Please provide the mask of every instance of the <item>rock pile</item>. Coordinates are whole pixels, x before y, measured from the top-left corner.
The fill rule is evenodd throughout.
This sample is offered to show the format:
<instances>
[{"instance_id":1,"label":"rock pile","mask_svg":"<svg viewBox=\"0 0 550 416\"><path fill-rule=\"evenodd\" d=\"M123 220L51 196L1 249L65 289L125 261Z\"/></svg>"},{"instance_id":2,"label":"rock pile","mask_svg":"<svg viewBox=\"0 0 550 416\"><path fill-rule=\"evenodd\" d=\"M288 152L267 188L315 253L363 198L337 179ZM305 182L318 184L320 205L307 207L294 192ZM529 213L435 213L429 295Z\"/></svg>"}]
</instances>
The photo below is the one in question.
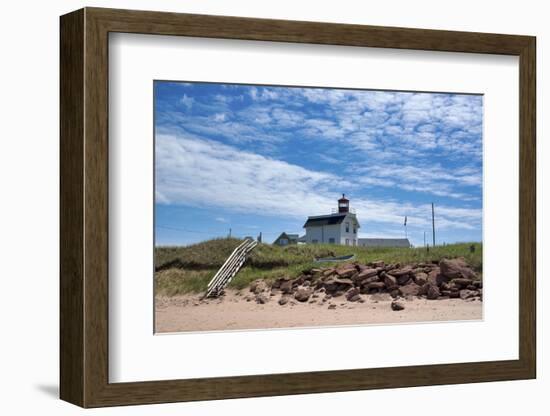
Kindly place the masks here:
<instances>
[{"instance_id":1,"label":"rock pile","mask_svg":"<svg viewBox=\"0 0 550 416\"><path fill-rule=\"evenodd\" d=\"M278 303L282 305L299 302L322 303L341 296L348 302L364 302L364 295L387 293L396 301L400 298L424 297L431 300L454 298L466 300L482 299L482 280L463 258L443 259L439 262L404 265L396 264L385 264L382 260L365 264L351 263L325 268L312 268L304 271L297 278L283 277L270 283L261 279L254 281L250 286L250 291L257 303L266 303L274 296L280 295ZM392 310L401 310L405 308L404 304L393 302Z\"/></svg>"}]
</instances>

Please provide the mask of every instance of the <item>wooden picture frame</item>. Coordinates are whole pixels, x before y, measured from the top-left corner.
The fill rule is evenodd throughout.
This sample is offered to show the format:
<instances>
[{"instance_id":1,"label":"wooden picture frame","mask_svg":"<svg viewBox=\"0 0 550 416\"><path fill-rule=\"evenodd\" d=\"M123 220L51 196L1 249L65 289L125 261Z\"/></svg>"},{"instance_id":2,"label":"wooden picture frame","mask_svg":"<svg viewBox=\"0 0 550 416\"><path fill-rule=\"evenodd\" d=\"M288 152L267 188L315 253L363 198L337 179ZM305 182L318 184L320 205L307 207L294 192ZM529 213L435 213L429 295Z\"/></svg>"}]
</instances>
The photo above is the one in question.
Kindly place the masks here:
<instances>
[{"instance_id":1,"label":"wooden picture frame","mask_svg":"<svg viewBox=\"0 0 550 416\"><path fill-rule=\"evenodd\" d=\"M536 378L536 232L535 65L536 41L534 37L524 36L291 21L92 8L86 8L62 16L60 22L61 107L60 234L60 395L62 399L83 407L93 407L328 392ZM519 114L520 125L519 248L519 360L514 360L297 373L122 383L109 383L108 374L108 100L108 36L110 32L339 45L509 55L518 56L520 69Z\"/></svg>"}]
</instances>

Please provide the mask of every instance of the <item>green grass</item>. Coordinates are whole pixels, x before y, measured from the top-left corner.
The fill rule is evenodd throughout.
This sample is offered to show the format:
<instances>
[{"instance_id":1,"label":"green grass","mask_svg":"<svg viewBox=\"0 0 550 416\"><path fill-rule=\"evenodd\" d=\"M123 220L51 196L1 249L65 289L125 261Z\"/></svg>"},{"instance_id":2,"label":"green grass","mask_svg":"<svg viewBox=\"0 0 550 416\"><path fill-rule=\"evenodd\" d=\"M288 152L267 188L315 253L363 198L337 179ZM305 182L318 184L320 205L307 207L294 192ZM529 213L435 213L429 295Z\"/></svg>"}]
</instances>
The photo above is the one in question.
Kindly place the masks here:
<instances>
[{"instance_id":1,"label":"green grass","mask_svg":"<svg viewBox=\"0 0 550 416\"><path fill-rule=\"evenodd\" d=\"M242 240L231 238L221 238L210 240L189 246L177 247L164 246L155 248L154 255L154 262L156 270L172 268L194 269L194 270L218 268L221 267L227 258L238 245L242 243Z\"/></svg>"},{"instance_id":2,"label":"green grass","mask_svg":"<svg viewBox=\"0 0 550 416\"><path fill-rule=\"evenodd\" d=\"M404 264L437 261L443 258L463 257L478 272L482 273L482 247L481 243L460 243L432 248L428 252L423 248L404 249L400 248L370 248L333 245L296 245L283 247L261 244L252 252L244 266L231 283L231 287L239 289L245 288L252 281L260 278L271 280L286 276L297 277L303 270L313 267L328 267L332 263L313 264L314 257L325 257L355 254L353 262L366 263L371 261L382 260L388 263L399 263ZM230 254L243 241L236 239L216 239L185 247L159 247L155 249L155 264L157 271L155 275L155 285L157 293L170 296L192 292L196 293L204 291L209 281ZM472 244L476 247L472 254L469 249Z\"/></svg>"},{"instance_id":3,"label":"green grass","mask_svg":"<svg viewBox=\"0 0 550 416\"><path fill-rule=\"evenodd\" d=\"M208 283L217 270L188 270L173 268L164 270L155 273L155 293L158 295L173 296L188 293L199 293L205 291Z\"/></svg>"}]
</instances>

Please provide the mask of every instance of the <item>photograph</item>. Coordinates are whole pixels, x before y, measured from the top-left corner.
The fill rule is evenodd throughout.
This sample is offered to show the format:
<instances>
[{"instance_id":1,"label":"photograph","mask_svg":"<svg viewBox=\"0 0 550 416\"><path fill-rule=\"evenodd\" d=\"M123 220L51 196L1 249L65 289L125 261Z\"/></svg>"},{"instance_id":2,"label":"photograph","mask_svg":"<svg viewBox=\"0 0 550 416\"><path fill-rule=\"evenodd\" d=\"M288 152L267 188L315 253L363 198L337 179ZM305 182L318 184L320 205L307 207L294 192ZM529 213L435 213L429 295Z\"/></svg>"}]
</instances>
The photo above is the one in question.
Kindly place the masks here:
<instances>
[{"instance_id":1,"label":"photograph","mask_svg":"<svg viewBox=\"0 0 550 416\"><path fill-rule=\"evenodd\" d=\"M483 320L483 95L470 92L403 91L309 86L262 85L156 79L153 83L154 140L154 330L156 334L207 331L260 330Z\"/></svg>"}]
</instances>

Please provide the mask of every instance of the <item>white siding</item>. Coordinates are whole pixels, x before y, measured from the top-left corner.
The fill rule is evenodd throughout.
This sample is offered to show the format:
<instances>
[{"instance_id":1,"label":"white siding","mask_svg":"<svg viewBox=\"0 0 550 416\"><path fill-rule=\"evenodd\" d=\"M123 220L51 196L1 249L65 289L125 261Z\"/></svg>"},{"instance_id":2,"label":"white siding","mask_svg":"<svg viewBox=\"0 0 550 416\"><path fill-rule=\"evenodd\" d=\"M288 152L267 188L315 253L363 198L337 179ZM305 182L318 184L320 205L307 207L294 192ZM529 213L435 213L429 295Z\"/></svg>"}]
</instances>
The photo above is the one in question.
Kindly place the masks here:
<instances>
[{"instance_id":1,"label":"white siding","mask_svg":"<svg viewBox=\"0 0 550 416\"><path fill-rule=\"evenodd\" d=\"M339 223L334 225L316 226L306 228L306 243L310 244L317 243L321 244L323 243L328 244L332 237L337 244L341 240L340 233L340 227Z\"/></svg>"},{"instance_id":2,"label":"white siding","mask_svg":"<svg viewBox=\"0 0 550 416\"><path fill-rule=\"evenodd\" d=\"M333 238L335 244L346 245L346 238L351 246L357 245L358 237L358 224L355 214L349 213L341 224L318 226L311 226L306 228L305 242L308 244L323 244L329 244ZM349 224L349 232L346 232L346 225Z\"/></svg>"},{"instance_id":3,"label":"white siding","mask_svg":"<svg viewBox=\"0 0 550 416\"><path fill-rule=\"evenodd\" d=\"M350 246L357 245L358 235L357 221L355 215L351 214L348 214L340 225L341 229L341 233L340 244L346 245L346 240L348 240ZM346 232L346 227L349 223L349 232ZM356 232L354 234L354 227Z\"/></svg>"}]
</instances>

